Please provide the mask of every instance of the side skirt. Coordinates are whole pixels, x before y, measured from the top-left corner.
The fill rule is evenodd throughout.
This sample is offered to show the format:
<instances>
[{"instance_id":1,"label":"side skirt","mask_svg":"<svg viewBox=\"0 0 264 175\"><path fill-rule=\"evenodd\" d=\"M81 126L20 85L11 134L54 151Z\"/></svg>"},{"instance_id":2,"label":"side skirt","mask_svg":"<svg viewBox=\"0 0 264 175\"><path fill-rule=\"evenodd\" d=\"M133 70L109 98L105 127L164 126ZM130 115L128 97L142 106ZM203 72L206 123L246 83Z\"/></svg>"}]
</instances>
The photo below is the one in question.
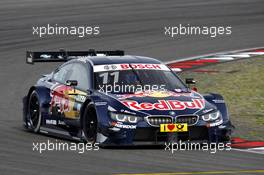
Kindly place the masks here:
<instances>
[{"instance_id":1,"label":"side skirt","mask_svg":"<svg viewBox=\"0 0 264 175\"><path fill-rule=\"evenodd\" d=\"M49 127L48 125L44 126L41 126L40 129L40 133L47 135L55 136L55 137L67 139L67 140L82 141L81 137L75 136L73 136L66 130L59 128L56 127L56 129L53 125L53 127Z\"/></svg>"}]
</instances>

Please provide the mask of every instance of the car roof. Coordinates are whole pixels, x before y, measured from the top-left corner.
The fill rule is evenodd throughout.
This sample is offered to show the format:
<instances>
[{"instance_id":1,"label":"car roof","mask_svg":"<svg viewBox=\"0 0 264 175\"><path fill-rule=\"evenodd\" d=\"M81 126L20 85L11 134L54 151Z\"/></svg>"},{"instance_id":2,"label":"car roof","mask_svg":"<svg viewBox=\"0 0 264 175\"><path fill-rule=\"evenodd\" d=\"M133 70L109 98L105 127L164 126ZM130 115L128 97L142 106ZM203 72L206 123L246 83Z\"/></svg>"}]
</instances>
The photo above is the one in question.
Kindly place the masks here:
<instances>
[{"instance_id":1,"label":"car roof","mask_svg":"<svg viewBox=\"0 0 264 175\"><path fill-rule=\"evenodd\" d=\"M113 64L134 63L140 63L157 64L163 64L158 60L153 58L141 56L125 55L123 56L94 56L86 57L87 61L92 62L94 66L95 65Z\"/></svg>"}]
</instances>

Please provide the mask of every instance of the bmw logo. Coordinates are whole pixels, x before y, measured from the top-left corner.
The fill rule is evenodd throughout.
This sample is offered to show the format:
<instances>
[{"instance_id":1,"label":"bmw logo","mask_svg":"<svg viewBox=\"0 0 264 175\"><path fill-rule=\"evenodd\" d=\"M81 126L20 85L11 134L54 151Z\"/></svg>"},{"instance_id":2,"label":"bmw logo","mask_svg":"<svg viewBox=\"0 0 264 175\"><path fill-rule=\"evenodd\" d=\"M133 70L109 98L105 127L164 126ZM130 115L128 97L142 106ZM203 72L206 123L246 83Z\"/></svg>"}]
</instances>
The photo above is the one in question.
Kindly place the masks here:
<instances>
[{"instance_id":1,"label":"bmw logo","mask_svg":"<svg viewBox=\"0 0 264 175\"><path fill-rule=\"evenodd\" d=\"M117 66L113 65L110 67L113 69L117 69Z\"/></svg>"},{"instance_id":2,"label":"bmw logo","mask_svg":"<svg viewBox=\"0 0 264 175\"><path fill-rule=\"evenodd\" d=\"M105 70L109 70L111 68L107 65L105 65L104 68Z\"/></svg>"},{"instance_id":3,"label":"bmw logo","mask_svg":"<svg viewBox=\"0 0 264 175\"><path fill-rule=\"evenodd\" d=\"M171 111L170 110L169 115L174 116L175 114L175 112L174 111Z\"/></svg>"}]
</instances>

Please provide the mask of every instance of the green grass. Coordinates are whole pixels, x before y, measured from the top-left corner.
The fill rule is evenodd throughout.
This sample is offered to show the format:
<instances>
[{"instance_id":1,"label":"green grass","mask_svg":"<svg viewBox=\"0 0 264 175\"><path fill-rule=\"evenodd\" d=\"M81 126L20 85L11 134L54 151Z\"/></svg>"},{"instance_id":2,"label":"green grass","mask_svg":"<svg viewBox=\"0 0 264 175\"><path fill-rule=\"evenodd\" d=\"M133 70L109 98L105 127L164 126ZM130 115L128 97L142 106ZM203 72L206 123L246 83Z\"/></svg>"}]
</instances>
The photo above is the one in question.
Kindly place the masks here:
<instances>
[{"instance_id":1,"label":"green grass","mask_svg":"<svg viewBox=\"0 0 264 175\"><path fill-rule=\"evenodd\" d=\"M238 61L234 61L221 64L212 65L201 68L201 69L216 70L220 72L216 73L199 73L190 71L179 73L180 77L184 79L184 78L193 77L197 82L196 87L198 88L198 92L202 93L215 92L223 95L228 106L229 111L232 121L236 128L233 136L237 136L248 139L264 140L264 57L255 57L257 58L243 59Z\"/></svg>"}]
</instances>

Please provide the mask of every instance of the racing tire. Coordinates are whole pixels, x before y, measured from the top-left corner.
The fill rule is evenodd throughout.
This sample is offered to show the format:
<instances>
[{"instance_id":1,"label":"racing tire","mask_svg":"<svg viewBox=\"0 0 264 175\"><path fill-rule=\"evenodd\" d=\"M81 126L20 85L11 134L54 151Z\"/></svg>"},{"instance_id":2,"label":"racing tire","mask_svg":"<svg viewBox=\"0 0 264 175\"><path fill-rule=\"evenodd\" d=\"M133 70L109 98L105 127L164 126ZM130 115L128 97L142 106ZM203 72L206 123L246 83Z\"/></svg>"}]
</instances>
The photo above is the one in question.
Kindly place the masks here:
<instances>
[{"instance_id":1,"label":"racing tire","mask_svg":"<svg viewBox=\"0 0 264 175\"><path fill-rule=\"evenodd\" d=\"M42 116L41 115L41 110L40 106L39 97L36 91L34 91L30 94L28 102L27 117L27 124L28 122L27 128L28 130L36 133L39 132L40 129Z\"/></svg>"},{"instance_id":2,"label":"racing tire","mask_svg":"<svg viewBox=\"0 0 264 175\"><path fill-rule=\"evenodd\" d=\"M95 109L92 104L88 104L85 109L84 112L82 119L82 127L83 137L84 141L88 143L95 144L97 139L97 117Z\"/></svg>"}]
</instances>

